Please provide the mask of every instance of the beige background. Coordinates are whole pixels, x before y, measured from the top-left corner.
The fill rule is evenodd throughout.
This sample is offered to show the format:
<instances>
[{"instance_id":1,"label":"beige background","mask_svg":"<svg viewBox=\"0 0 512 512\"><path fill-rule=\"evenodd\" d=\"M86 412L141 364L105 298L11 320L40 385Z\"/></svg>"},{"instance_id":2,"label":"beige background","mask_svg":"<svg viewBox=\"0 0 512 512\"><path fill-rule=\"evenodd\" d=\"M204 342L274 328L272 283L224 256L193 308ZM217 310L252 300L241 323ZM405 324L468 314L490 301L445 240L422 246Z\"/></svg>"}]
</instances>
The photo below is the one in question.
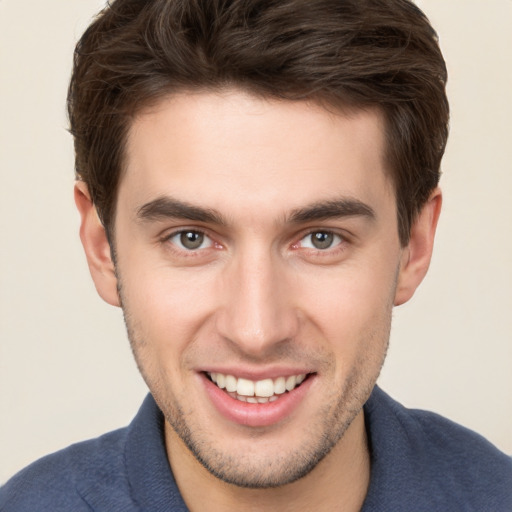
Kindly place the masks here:
<instances>
[{"instance_id":1,"label":"beige background","mask_svg":"<svg viewBox=\"0 0 512 512\"><path fill-rule=\"evenodd\" d=\"M78 239L78 219L72 200L73 171L72 142L66 131L64 103L73 45L102 1L94 0L0 0L0 445L0 482L41 455L129 423L146 392L130 353L120 312L101 302L92 286ZM504 450L512 454L512 142L512 0L424 0L419 2L439 31L450 73L449 92L453 111L451 138L444 164L445 203L431 273L411 303L396 310L390 355L379 383L406 405L434 410L481 433Z\"/></svg>"}]
</instances>

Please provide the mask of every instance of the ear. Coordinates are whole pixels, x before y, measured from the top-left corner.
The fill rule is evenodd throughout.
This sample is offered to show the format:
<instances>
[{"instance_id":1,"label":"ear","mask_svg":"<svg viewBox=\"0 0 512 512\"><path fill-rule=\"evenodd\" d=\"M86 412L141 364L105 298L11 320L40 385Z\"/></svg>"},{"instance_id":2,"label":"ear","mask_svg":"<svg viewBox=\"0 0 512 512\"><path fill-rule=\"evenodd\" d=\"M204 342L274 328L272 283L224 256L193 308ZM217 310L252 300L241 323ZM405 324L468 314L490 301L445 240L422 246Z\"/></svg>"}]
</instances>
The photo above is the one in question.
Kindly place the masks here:
<instances>
[{"instance_id":1,"label":"ear","mask_svg":"<svg viewBox=\"0 0 512 512\"><path fill-rule=\"evenodd\" d=\"M120 306L120 302L117 289L117 278L115 273L115 269L105 229L102 224L99 218L95 207L93 203L86 184L81 181L77 181L74 190L74 196L76 205L81 217L80 236L85 252L90 272L94 282L97 291L102 298L108 303L114 306Z\"/></svg>"},{"instance_id":2,"label":"ear","mask_svg":"<svg viewBox=\"0 0 512 512\"><path fill-rule=\"evenodd\" d=\"M422 208L412 226L409 243L403 250L394 304L396 306L400 305L408 301L413 295L415 291L425 276L430 264L433 248L436 229L441 209L442 199L442 194L440 189L436 188L430 196L427 202Z\"/></svg>"}]
</instances>

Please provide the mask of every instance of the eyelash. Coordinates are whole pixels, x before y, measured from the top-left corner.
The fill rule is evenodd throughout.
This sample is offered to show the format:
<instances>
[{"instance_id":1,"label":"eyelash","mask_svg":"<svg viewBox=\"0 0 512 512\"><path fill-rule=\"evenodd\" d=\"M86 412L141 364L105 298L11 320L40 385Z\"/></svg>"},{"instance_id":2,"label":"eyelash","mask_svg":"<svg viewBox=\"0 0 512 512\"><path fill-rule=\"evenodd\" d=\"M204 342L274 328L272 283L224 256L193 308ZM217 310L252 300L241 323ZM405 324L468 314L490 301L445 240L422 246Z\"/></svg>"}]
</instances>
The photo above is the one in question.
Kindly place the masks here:
<instances>
[{"instance_id":1,"label":"eyelash","mask_svg":"<svg viewBox=\"0 0 512 512\"><path fill-rule=\"evenodd\" d=\"M192 256L196 255L202 251L211 248L219 248L222 246L215 242L204 230L196 229L180 229L180 230L171 232L171 233L166 235L161 239L161 243L170 245L174 250L179 252L188 256ZM183 246L183 242L180 247L180 241L173 242L174 238L183 236L188 234L193 234L201 236L205 239L201 244L202 246L205 240L209 240L208 246L206 247L188 248Z\"/></svg>"},{"instance_id":2,"label":"eyelash","mask_svg":"<svg viewBox=\"0 0 512 512\"><path fill-rule=\"evenodd\" d=\"M199 229L181 229L164 236L161 240L161 243L168 245L175 251L186 257L193 257L201 255L202 251L213 248L217 249L221 249L222 245L215 241L206 231ZM293 250L304 249L311 255L319 257L338 254L340 251L344 250L347 243L346 237L331 230L313 229L301 236L299 240L291 245ZM334 238L330 246L323 248L313 247L314 243L310 241L310 247L305 247L301 244L308 238L319 234ZM183 236L189 234L193 234L198 235L204 238L204 239L197 248L188 248L183 246L183 242L178 240L173 242L174 238ZM206 247L201 247L206 240L210 241Z\"/></svg>"},{"instance_id":3,"label":"eyelash","mask_svg":"<svg viewBox=\"0 0 512 512\"><path fill-rule=\"evenodd\" d=\"M306 239L313 236L318 234L325 235L333 237L333 240L330 246L324 248L312 247L307 248L321 253L325 253L335 251L338 246L343 245L346 240L343 236L335 232L330 230L314 229L305 234L293 247L299 248L301 243ZM310 245L315 245L312 241Z\"/></svg>"}]
</instances>

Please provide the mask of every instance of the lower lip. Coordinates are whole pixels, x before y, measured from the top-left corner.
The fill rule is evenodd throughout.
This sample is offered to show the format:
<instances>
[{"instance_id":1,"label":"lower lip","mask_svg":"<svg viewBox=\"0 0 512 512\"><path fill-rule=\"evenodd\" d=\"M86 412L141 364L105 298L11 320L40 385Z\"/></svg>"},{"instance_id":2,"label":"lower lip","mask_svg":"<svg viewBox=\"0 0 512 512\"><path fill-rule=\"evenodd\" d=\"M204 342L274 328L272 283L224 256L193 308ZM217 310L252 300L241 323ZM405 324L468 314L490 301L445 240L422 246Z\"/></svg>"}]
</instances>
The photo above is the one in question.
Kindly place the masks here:
<instances>
[{"instance_id":1,"label":"lower lip","mask_svg":"<svg viewBox=\"0 0 512 512\"><path fill-rule=\"evenodd\" d=\"M207 378L206 375L202 374L202 379L210 399L215 407L224 417L233 422L242 425L252 427L267 427L278 423L289 417L300 404L305 397L314 379L312 374L299 386L290 392L283 393L276 401L260 404L254 404L240 401L230 396Z\"/></svg>"}]
</instances>

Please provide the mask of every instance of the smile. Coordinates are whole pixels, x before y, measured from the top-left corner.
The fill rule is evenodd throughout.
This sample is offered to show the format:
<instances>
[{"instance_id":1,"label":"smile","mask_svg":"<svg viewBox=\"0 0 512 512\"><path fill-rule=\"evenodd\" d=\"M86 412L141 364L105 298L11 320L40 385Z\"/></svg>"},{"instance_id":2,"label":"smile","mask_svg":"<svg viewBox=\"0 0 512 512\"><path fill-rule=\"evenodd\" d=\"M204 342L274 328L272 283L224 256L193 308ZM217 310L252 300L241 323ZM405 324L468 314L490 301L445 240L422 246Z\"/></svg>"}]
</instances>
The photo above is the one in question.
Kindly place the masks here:
<instances>
[{"instance_id":1,"label":"smile","mask_svg":"<svg viewBox=\"0 0 512 512\"><path fill-rule=\"evenodd\" d=\"M216 384L218 388L225 390L231 397L240 401L244 402L261 404L276 401L284 394L293 390L301 384L306 378L306 374L293 375L285 377L279 377L275 379L266 379L255 381L242 378L237 378L232 375L228 375L220 373L212 373L208 372L207 374L211 381Z\"/></svg>"}]
</instances>

